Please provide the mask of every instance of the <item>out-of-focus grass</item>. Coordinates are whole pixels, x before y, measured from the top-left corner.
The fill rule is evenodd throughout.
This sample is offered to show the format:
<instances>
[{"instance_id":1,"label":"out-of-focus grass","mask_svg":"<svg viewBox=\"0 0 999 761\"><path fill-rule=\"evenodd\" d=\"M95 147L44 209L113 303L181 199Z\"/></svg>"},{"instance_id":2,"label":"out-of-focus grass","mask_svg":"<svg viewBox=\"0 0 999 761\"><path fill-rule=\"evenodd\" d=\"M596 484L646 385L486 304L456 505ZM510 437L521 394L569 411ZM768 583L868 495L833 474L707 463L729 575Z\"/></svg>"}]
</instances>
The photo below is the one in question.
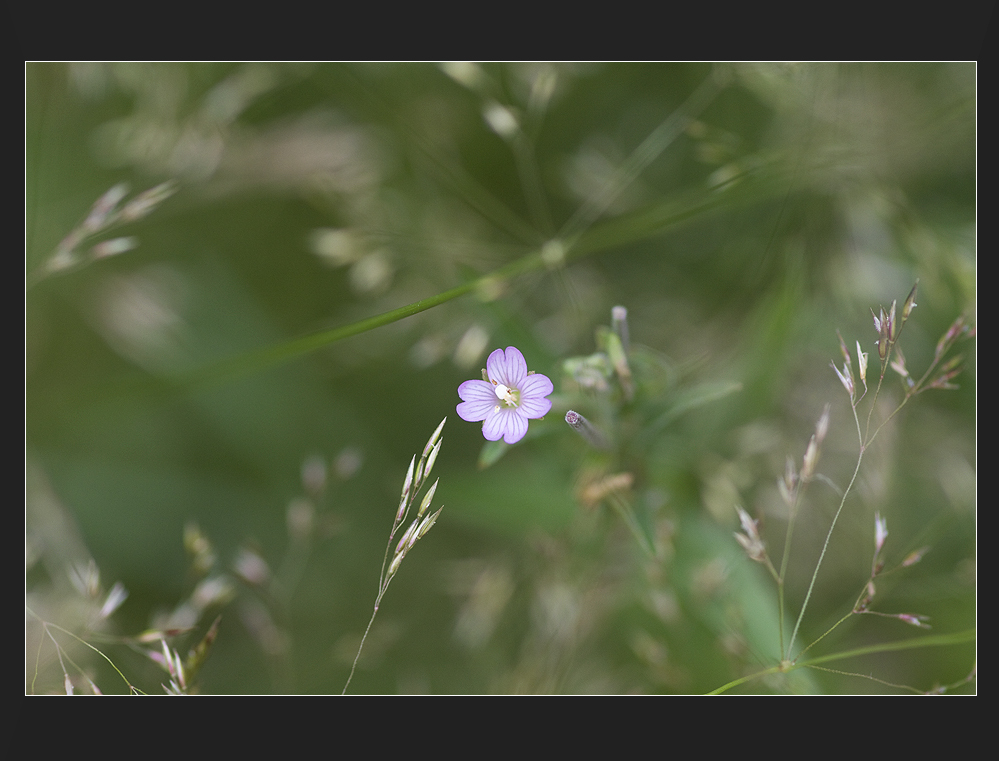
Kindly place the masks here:
<instances>
[{"instance_id":1,"label":"out-of-focus grass","mask_svg":"<svg viewBox=\"0 0 999 761\"><path fill-rule=\"evenodd\" d=\"M903 298L918 277L921 296L902 342L910 367L926 366L938 338L959 312L975 313L975 67L970 64L839 65L498 64L442 67L425 64L30 64L26 79L26 437L29 478L30 600L64 601L65 529L38 523L39 482L79 530L76 553L95 557L107 585L120 578L132 593L114 619L119 632L135 633L192 591L182 543L184 526L194 520L214 543L220 569L231 569L240 547L254 545L282 582L262 598L249 588L223 607L219 637L200 677L205 692L339 692L377 589L377 572L407 462L445 413L451 416L437 469L442 518L393 583L352 688L362 692L704 692L777 657L775 595L766 575L737 552L735 502L764 517L766 536L779 546L783 522L774 484L788 456L799 459L823 405L832 403L832 425L820 470L836 483L848 477L856 446L846 398L828 363L839 356L836 330L874 352L870 308ZM885 609L929 613L936 633L974 626L975 362L970 349L960 391L921 395L874 447L829 552L802 634L808 643L848 609L870 566L874 510L887 517L895 563L919 545L933 548L924 561L885 585ZM596 457L560 419L559 404L573 397L561 373L563 359L594 352L594 332L616 303L628 306L632 339L664 359L649 397L617 422L622 445L613 458ZM482 434L453 415L458 383L477 376L488 350L513 344L556 383L556 410L490 469L476 469ZM124 180L136 191L175 179L180 190L151 215L115 233L139 239L135 250L34 281L56 248L104 191ZM207 367L434 296L520 260L528 273L482 280L471 293L399 322L200 387L186 382ZM610 468L635 475L630 500L659 535L668 557L650 564L607 505L586 507L577 500L581 480ZM846 668L925 689L962 678L973 664L973 646L902 652ZM787 600L799 606L837 499L813 487L795 535ZM312 454L359 465L330 470L306 547L289 537L287 507L302 494L301 463ZM892 689L856 678L811 671L801 683L751 683L746 690L857 691ZM919 633L865 616L824 644L842 649ZM742 389L672 417L671 404L711 382ZM280 637L261 640L263 609ZM609 414L591 395L585 415ZM123 652L123 665L142 674L141 661Z\"/></svg>"}]
</instances>

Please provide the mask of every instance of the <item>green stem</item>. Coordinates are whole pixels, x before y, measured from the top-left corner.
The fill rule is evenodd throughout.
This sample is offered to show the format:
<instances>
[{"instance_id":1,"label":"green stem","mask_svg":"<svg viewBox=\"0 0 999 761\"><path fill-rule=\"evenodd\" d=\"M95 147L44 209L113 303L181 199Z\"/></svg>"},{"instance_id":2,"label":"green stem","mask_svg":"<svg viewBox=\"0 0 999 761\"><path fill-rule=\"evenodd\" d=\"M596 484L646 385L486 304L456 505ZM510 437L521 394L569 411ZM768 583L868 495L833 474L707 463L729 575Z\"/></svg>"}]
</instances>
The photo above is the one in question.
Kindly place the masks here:
<instances>
[{"instance_id":1,"label":"green stem","mask_svg":"<svg viewBox=\"0 0 999 761\"><path fill-rule=\"evenodd\" d=\"M566 263L571 259L622 244L620 223L629 224L629 218L610 220L603 226L618 233L609 236L594 227L595 222L619 194L680 136L695 117L712 102L725 83L714 76L709 76L677 111L659 125L625 161L604 193L582 205L563 227L557 240L561 247L559 262L552 262L550 252L547 260L540 247L519 259L484 276L433 296L343 327L319 331L279 345L267 347L225 360L180 379L185 383L197 385L214 385L244 374L255 372L301 356L333 343L400 320L447 302L502 279ZM719 205L727 194L701 192L679 204L671 202L643 224L638 224L639 237L647 237ZM520 229L522 239L537 239L537 233L529 229ZM644 219L644 210L636 215L638 220ZM496 204L484 204L489 209Z\"/></svg>"},{"instance_id":2,"label":"green stem","mask_svg":"<svg viewBox=\"0 0 999 761\"><path fill-rule=\"evenodd\" d=\"M269 346L228 359L196 372L184 379L185 383L193 385L214 385L238 376L258 371L304 355L333 343L400 320L427 310L463 295L477 287L485 278L480 279L443 292L437 295L342 327L323 330L274 346Z\"/></svg>"},{"instance_id":3,"label":"green stem","mask_svg":"<svg viewBox=\"0 0 999 761\"><path fill-rule=\"evenodd\" d=\"M788 673L798 669L874 653L897 651L926 647L957 645L974 641L977 636L977 628L949 634L933 635L887 643L882 643L817 657L813 659L792 664L778 665L732 681L706 694L713 695L722 694L739 685L761 677L778 673Z\"/></svg>"},{"instance_id":4,"label":"green stem","mask_svg":"<svg viewBox=\"0 0 999 761\"><path fill-rule=\"evenodd\" d=\"M799 483L795 489L794 501L790 508L790 514L785 539L780 571L777 579L778 589L779 623L779 629L781 658L783 659L789 656L790 642L788 652L784 650L785 622L785 579L788 562L794 523L800 501L801 492L805 487L805 483Z\"/></svg>"},{"instance_id":5,"label":"green stem","mask_svg":"<svg viewBox=\"0 0 999 761\"><path fill-rule=\"evenodd\" d=\"M370 631L378 611L382 597L383 597L393 577L390 577L384 584L380 590L375 602L372 615L363 634L348 677L340 695L345 695L354 675L358 663L367 637Z\"/></svg>"},{"instance_id":6,"label":"green stem","mask_svg":"<svg viewBox=\"0 0 999 761\"><path fill-rule=\"evenodd\" d=\"M615 494L608 500L613 507L627 526L639 545L648 556L652 559L656 559L656 551L652 541L641 528L634 513L627 502Z\"/></svg>"},{"instance_id":7,"label":"green stem","mask_svg":"<svg viewBox=\"0 0 999 761\"><path fill-rule=\"evenodd\" d=\"M46 632L50 629L55 629L71 637L103 658L123 680L133 694L141 691L134 687L110 658L104 653L76 634L62 627L50 622L46 621L39 616L30 608L26 606L27 613L40 622ZM59 648L58 643L52 638L53 643ZM80 673L84 673L84 669L80 669Z\"/></svg>"},{"instance_id":8,"label":"green stem","mask_svg":"<svg viewBox=\"0 0 999 761\"><path fill-rule=\"evenodd\" d=\"M251 374L307 354L334 343L395 322L430 309L477 290L485 290L490 284L543 268L547 266L540 250L535 250L519 259L478 278L435 295L345 326L318 331L283 343L254 350L201 369L179 379L180 385L213 386L246 374Z\"/></svg>"},{"instance_id":9,"label":"green stem","mask_svg":"<svg viewBox=\"0 0 999 761\"><path fill-rule=\"evenodd\" d=\"M829 545L833 531L841 514L848 496L858 476L862 463L866 444L861 440L860 450L854 472L847 486L842 495L840 503L829 528L803 603L788 645L786 657L790 659L795 640L809 602L820 569ZM859 434L860 430L860 425L855 406L851 404Z\"/></svg>"}]
</instances>

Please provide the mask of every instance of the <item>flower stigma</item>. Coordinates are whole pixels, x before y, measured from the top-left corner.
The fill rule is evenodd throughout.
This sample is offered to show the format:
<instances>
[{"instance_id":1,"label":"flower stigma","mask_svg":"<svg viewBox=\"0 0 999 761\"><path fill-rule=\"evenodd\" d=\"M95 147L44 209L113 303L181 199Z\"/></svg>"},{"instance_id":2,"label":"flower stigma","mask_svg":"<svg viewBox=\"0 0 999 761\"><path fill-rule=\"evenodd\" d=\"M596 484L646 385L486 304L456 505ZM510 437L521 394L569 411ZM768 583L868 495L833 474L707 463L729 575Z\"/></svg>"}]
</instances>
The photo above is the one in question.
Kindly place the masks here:
<instances>
[{"instance_id":1,"label":"flower stigma","mask_svg":"<svg viewBox=\"0 0 999 761\"><path fill-rule=\"evenodd\" d=\"M519 392L516 388L511 388L501 383L493 382L495 385L495 395L508 407L517 407L519 404Z\"/></svg>"}]
</instances>

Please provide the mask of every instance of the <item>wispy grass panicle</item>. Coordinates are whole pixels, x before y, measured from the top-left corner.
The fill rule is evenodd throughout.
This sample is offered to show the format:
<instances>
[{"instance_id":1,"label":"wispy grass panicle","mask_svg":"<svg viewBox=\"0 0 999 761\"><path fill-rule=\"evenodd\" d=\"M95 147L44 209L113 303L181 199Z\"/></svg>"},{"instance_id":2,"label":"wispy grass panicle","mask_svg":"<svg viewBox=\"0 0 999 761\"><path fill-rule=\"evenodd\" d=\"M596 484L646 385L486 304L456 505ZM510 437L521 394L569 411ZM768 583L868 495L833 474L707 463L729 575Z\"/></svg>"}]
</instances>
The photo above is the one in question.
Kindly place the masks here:
<instances>
[{"instance_id":1,"label":"wispy grass panicle","mask_svg":"<svg viewBox=\"0 0 999 761\"><path fill-rule=\"evenodd\" d=\"M891 572L912 566L919 561L929 548L924 548L908 556L897 566L889 571L885 571L885 563L883 557L883 550L889 535L886 519L876 512L874 539L875 548L870 577L854 604L851 614L866 614L895 619L918 628L931 628L928 616L922 614L904 613L891 613L875 610L871 607L877 593L876 582L877 578Z\"/></svg>"},{"instance_id":2,"label":"wispy grass panicle","mask_svg":"<svg viewBox=\"0 0 999 761\"><path fill-rule=\"evenodd\" d=\"M161 687L170 695L190 694L196 690L197 677L217 637L221 616L217 617L204 636L184 656L176 643L195 627L196 618L189 619L187 624L174 620L156 624L138 634L113 636L109 631L109 619L129 597L122 582L116 582L106 594L100 586L99 571L95 562L71 567L68 573L71 585L83 599L83 607L77 600L66 606L53 598L45 600L40 595L29 593L28 601L41 603L50 611L59 607L66 626L44 619L30 605L26 606L27 621L26 642L38 639L37 650L34 655L34 672L26 689L29 694L53 691L54 677L44 671L47 647L52 647L60 670L59 684L65 695L75 695L78 690L97 695L104 694L107 687L101 688L90 664L82 660L80 653L89 653L106 663L124 683L129 695L147 694L129 679L112 658L110 646L124 646L155 663L168 674L168 682ZM189 600L181 604L177 610L204 609L217 603L224 592L216 587L216 595L200 584Z\"/></svg>"},{"instance_id":3,"label":"wispy grass panicle","mask_svg":"<svg viewBox=\"0 0 999 761\"><path fill-rule=\"evenodd\" d=\"M376 617L383 597L407 554L421 538L425 536L436 522L444 506L440 506L436 511L429 512L439 481L434 481L421 500L416 511L416 515L393 547L397 531L406 521L415 502L432 471L443 441L440 437L446 420L445 416L428 440L418 461L415 455L410 462L401 492L400 502L389 535L379 579L379 584L372 614L361 640L341 694L345 694L352 680L366 640Z\"/></svg>"},{"instance_id":4,"label":"wispy grass panicle","mask_svg":"<svg viewBox=\"0 0 999 761\"><path fill-rule=\"evenodd\" d=\"M859 473L865 453L883 428L906 404L915 395L929 388L943 388L954 387L949 383L959 371L958 363L939 364L957 339L965 331L963 317L959 317L939 342L932 364L918 381L913 381L905 365L905 360L898 342L903 328L916 305L918 281L912 287L899 312L896 300L887 311L882 306L877 314L871 309L874 328L878 335L876 345L880 362L880 370L875 390L866 417L866 425L861 425L859 406L865 394L856 396L850 359L847 354L843 373L836 369L837 374L848 392L858 437L858 454L853 474L846 488L842 493L839 506L833 518L809 585L808 590L788 646L788 657L803 617L834 530ZM904 394L901 400L883 421L875 422L873 418L877 401L882 391L886 372L892 366L904 379ZM866 376L867 357L857 341L858 365ZM876 526L880 544L884 543L886 529L878 515ZM845 343L840 336L841 351L846 354Z\"/></svg>"},{"instance_id":5,"label":"wispy grass panicle","mask_svg":"<svg viewBox=\"0 0 999 761\"><path fill-rule=\"evenodd\" d=\"M751 560L758 562L769 562L766 551L765 545L758 532L758 522L750 517L742 507L736 506L742 529L742 533L735 532L735 537Z\"/></svg>"},{"instance_id":6,"label":"wispy grass panicle","mask_svg":"<svg viewBox=\"0 0 999 761\"><path fill-rule=\"evenodd\" d=\"M138 220L148 215L177 191L177 183L168 181L142 192L126 203L122 204L129 191L128 183L118 183L103 194L93 205L84 220L66 235L42 266L29 277L28 286L33 285L49 276L83 266L96 260L123 253L138 247L138 239L131 236L116 237L98 242L86 250L84 245L88 240L121 226Z\"/></svg>"},{"instance_id":7,"label":"wispy grass panicle","mask_svg":"<svg viewBox=\"0 0 999 761\"><path fill-rule=\"evenodd\" d=\"M899 343L900 335L916 304L917 281L900 309L894 300L888 309L871 310L879 362L879 370L865 417L867 423L862 425L860 407L868 392L868 357L857 340L855 359L841 335L837 333L843 366L832 363L833 369L848 395L857 433L857 456L852 474L845 488L841 489L817 470L821 447L829 427L829 409L827 405L807 446L800 471L789 457L785 474L778 481L778 489L790 512L780 571L774 571L766 552L766 543L759 534L757 524L745 511L737 507L743 531L735 537L752 560L766 564L778 584L781 649L779 671L790 671L802 664L813 665L819 660L805 661L803 656L850 617L861 614L892 618L918 628L929 628L928 617L917 613L891 613L875 610L872 606L876 596L878 579L887 573L910 567L919 561L928 549L924 547L911 553L889 572L885 570L885 555L889 534L887 520L878 510L874 517L874 550L869 576L850 610L816 639L800 650L795 650L795 644L834 531L857 481L865 454L884 427L915 395L931 388L954 388L953 380L961 370L961 356L946 357L959 338L975 335L964 316L957 318L937 344L930 366L918 380L911 375ZM799 513L805 485L814 480L824 481L839 494L839 504L829 526L790 636L784 640L784 591L794 523ZM883 391L886 372L890 366L903 380L903 395L892 411L879 421L874 420L876 404ZM946 641L963 641L967 632Z\"/></svg>"}]
</instances>

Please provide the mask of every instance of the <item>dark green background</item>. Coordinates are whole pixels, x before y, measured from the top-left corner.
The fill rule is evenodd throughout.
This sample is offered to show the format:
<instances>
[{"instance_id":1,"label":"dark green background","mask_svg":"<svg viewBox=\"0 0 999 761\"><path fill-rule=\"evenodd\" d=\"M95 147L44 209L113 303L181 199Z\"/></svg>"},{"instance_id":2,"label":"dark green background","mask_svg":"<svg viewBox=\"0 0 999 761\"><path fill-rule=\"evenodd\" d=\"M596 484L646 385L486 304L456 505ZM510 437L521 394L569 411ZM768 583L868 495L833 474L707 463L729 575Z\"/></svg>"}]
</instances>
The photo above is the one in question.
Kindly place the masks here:
<instances>
[{"instance_id":1,"label":"dark green background","mask_svg":"<svg viewBox=\"0 0 999 761\"><path fill-rule=\"evenodd\" d=\"M471 87L432 64L35 64L26 66L26 443L29 540L43 535L32 505L49 495L70 517L107 586L120 579L131 592L108 632L133 635L190 594L194 582L183 550L183 525L195 520L215 544L220 572L230 568L240 547L253 545L279 575L288 572L287 504L301 495L300 466L306 457L360 453L362 467L347 479L331 475L303 568L264 597L245 587L223 609L219 638L197 684L202 693L339 692L375 596L378 571L406 466L446 414L436 504L446 506L438 523L407 557L382 606L351 692L704 692L775 659L776 599L770 579L738 551L734 502L764 517L764 535L778 557L784 528L774 484L788 455L798 461L826 402L833 421L819 470L844 486L857 456L848 399L828 363L841 360L835 330L876 356L870 309L903 300L918 277L920 297L901 341L910 367L918 376L953 318L976 311L976 66L961 64L484 64ZM883 582L878 609L931 615L934 634L965 630L975 625L976 388L973 343L957 391L930 391L907 406L870 450L820 575L798 642L809 643L849 609L870 569L875 509L889 521L888 564L925 545L933 547L924 562ZM581 227L566 264L503 279L488 299L480 291L311 353L196 383L191 374L221 361L425 299L529 255L561 233L590 191L620 189L611 206ZM457 385L478 375L489 350L513 344L556 385L555 410L491 468L478 470L481 429L456 417ZM594 332L617 303L629 307L632 340L669 360L641 402L619 414L564 384L562 360L594 352ZM150 216L116 233L139 238L137 250L36 281L34 275L102 193L124 180L137 192L172 178L180 189ZM974 666L974 645L913 650L830 665L922 689L958 681ZM649 563L611 510L580 507L573 495L582 472L634 472L633 504L661 534L667 558ZM816 483L797 524L787 599L796 613L838 499ZM721 83L706 105L633 182L618 186L612 172L713 76ZM29 603L63 626L73 621L57 543L48 535L47 555L27 568ZM816 648L814 655L922 634L895 619L854 618ZM897 692L878 682L810 670L800 681L750 682L747 691ZM568 405L617 430L620 447L600 461L560 419ZM310 249L314 230L352 229L362 261L334 266ZM101 647L141 689L156 692L164 677L123 645ZM270 656L248 632L249 615L267 608L285 646ZM516 113L524 130L511 140L491 131L482 114L496 102ZM489 336L477 363L458 367L454 348L472 324ZM81 651L101 690L124 692L122 680ZM62 677L48 653L36 691L61 690ZM704 403L649 428L687 392ZM387 273L373 289L356 285L368 264ZM177 649L185 652L219 611L211 610ZM713 384L742 389L707 403ZM36 659L29 629L29 680ZM899 398L895 376L883 396Z\"/></svg>"}]
</instances>

